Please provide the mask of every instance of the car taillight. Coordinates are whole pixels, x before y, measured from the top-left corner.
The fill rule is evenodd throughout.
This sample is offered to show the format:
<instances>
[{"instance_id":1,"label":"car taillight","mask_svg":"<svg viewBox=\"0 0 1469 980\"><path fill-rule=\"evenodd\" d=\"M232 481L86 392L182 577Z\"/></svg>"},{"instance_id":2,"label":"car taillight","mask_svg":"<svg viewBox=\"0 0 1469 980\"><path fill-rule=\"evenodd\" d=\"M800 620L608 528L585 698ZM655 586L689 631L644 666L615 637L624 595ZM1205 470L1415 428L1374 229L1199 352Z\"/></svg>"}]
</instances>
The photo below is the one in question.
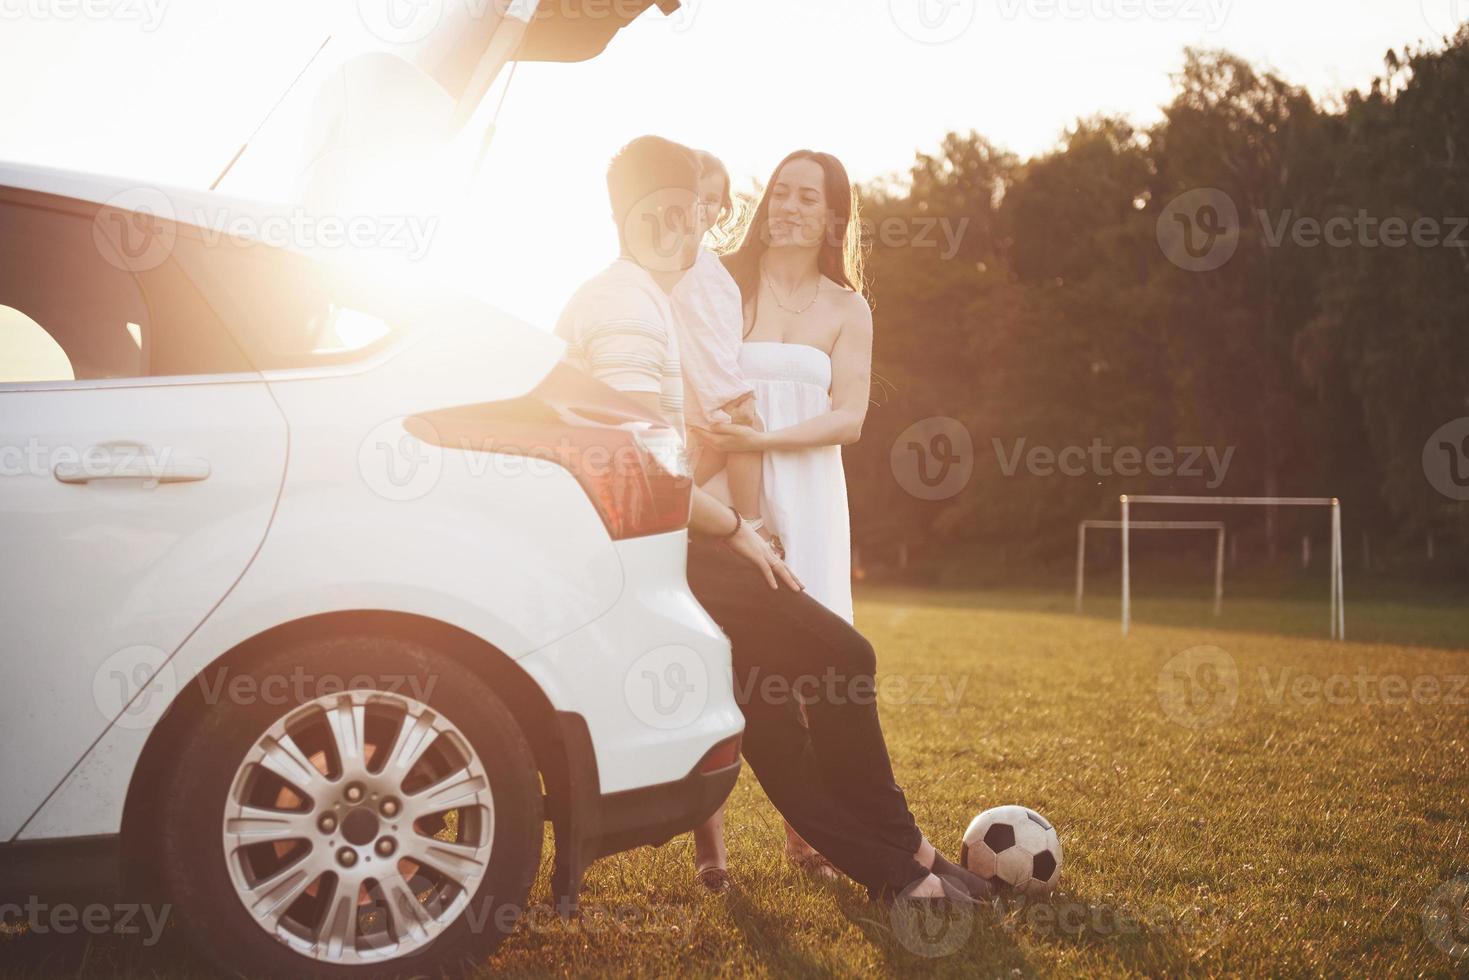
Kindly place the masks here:
<instances>
[{"instance_id":1,"label":"car taillight","mask_svg":"<svg viewBox=\"0 0 1469 980\"><path fill-rule=\"evenodd\" d=\"M516 399L445 409L407 419L404 428L421 440L448 448L526 457L552 462L572 473L587 494L613 539L626 539L677 530L688 526L693 481L681 434L625 396L561 363L531 393Z\"/></svg>"},{"instance_id":2,"label":"car taillight","mask_svg":"<svg viewBox=\"0 0 1469 980\"><path fill-rule=\"evenodd\" d=\"M733 765L739 758L741 746L741 735L736 735L717 744L706 753L695 766L695 773L708 773L715 772Z\"/></svg>"}]
</instances>

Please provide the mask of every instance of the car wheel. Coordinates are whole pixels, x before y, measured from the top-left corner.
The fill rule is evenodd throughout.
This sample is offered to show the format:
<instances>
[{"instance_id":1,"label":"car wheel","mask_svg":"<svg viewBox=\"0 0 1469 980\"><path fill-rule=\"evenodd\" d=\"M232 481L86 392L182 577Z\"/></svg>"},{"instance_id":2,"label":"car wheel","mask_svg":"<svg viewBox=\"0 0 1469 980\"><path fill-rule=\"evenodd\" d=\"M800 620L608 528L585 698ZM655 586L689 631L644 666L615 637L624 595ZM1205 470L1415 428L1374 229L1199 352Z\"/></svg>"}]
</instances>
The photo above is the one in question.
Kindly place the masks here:
<instances>
[{"instance_id":1,"label":"car wheel","mask_svg":"<svg viewBox=\"0 0 1469 980\"><path fill-rule=\"evenodd\" d=\"M179 924L206 954L228 970L250 973L338 976L425 971L489 955L515 926L539 866L544 823L540 785L531 749L509 710L484 680L441 653L410 641L382 636L329 637L293 645L234 677L212 676L213 701L183 744L165 791L160 820L160 870Z\"/></svg>"}]
</instances>

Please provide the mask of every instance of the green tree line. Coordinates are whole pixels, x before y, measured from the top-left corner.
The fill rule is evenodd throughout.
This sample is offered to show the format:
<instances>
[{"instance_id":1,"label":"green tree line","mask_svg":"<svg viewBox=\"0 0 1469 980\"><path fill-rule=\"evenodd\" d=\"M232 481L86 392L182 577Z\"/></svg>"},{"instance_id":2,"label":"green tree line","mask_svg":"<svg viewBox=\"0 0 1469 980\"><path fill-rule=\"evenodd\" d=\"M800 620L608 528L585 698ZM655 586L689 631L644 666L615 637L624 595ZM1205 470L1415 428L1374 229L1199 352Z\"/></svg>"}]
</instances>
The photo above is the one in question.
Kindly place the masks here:
<instances>
[{"instance_id":1,"label":"green tree line","mask_svg":"<svg viewBox=\"0 0 1469 980\"><path fill-rule=\"evenodd\" d=\"M1047 153L1024 161L976 133L949 133L936 152L918 155L907 178L864 188L871 293L876 315L874 404L861 442L846 451L856 543L868 563L1013 569L1061 562L1074 546L1076 520L1115 517L1120 493L1338 496L1343 502L1348 550L1375 548L1382 564L1423 557L1430 536L1440 567L1465 576L1469 506L1438 487L1429 458L1469 481L1469 444L1425 448L1436 430L1469 412L1469 119L1469 29L1439 48L1390 53L1372 87L1323 104L1300 87L1224 51L1188 50L1161 121L1145 129L1116 116L1082 119ZM952 418L972 437L974 472L960 493L938 500L919 499L896 474L900 433L932 416ZM1228 463L1221 480L1206 465L1119 477L1113 456L1089 456L1081 476L1029 465L1031 449L1208 447ZM1283 556L1308 516L1280 511L1248 526L1247 551L1262 558Z\"/></svg>"}]
</instances>

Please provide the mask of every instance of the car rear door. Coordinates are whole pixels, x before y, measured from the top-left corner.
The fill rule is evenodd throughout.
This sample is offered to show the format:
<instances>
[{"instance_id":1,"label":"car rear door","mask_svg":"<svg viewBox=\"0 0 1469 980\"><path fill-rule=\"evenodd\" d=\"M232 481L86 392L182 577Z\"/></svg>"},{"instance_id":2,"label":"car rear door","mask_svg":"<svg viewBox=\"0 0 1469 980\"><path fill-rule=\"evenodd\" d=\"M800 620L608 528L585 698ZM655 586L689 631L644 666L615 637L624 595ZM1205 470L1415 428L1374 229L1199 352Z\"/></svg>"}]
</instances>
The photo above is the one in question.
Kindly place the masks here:
<instances>
[{"instance_id":1,"label":"car rear door","mask_svg":"<svg viewBox=\"0 0 1469 980\"><path fill-rule=\"evenodd\" d=\"M174 228L151 211L108 208L32 191L0 188L0 542L0 623L4 624L5 681L0 684L0 722L6 747L0 803L0 840L12 839L110 723L151 726L175 692L166 661L238 580L264 538L282 482L287 451L287 426L270 393L171 257Z\"/></svg>"}]
</instances>

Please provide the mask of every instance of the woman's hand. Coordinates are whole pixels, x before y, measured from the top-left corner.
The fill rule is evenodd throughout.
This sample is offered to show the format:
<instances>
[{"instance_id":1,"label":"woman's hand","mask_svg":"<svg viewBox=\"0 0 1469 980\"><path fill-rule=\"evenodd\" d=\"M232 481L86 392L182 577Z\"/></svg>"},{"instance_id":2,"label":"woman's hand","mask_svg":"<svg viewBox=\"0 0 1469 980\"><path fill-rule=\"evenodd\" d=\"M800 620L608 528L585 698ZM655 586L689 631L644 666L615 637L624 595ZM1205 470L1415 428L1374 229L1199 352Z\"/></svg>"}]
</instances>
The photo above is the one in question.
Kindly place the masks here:
<instances>
[{"instance_id":1,"label":"woman's hand","mask_svg":"<svg viewBox=\"0 0 1469 980\"><path fill-rule=\"evenodd\" d=\"M790 588L797 591L804 591L804 586L780 557L775 554L761 536L746 524L724 543L735 553L757 567L772 589L780 588L778 582L783 582Z\"/></svg>"},{"instance_id":2,"label":"woman's hand","mask_svg":"<svg viewBox=\"0 0 1469 980\"><path fill-rule=\"evenodd\" d=\"M765 441L767 434L749 426L732 423L714 423L707 429L695 429L710 447L722 453L761 452L766 449Z\"/></svg>"}]
</instances>

